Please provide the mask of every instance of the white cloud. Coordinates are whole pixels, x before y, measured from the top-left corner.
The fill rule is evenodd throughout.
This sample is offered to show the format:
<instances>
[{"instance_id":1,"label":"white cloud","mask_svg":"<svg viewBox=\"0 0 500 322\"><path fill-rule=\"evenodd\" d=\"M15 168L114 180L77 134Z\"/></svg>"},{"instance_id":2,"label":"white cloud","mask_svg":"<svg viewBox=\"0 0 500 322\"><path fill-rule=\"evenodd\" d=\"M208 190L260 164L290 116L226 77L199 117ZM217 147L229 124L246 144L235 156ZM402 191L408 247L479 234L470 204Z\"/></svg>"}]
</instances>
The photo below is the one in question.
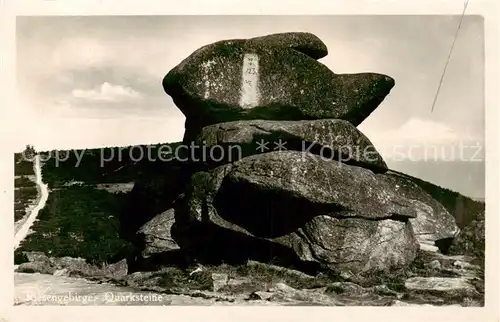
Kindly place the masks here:
<instances>
[{"instance_id":1,"label":"white cloud","mask_svg":"<svg viewBox=\"0 0 500 322\"><path fill-rule=\"evenodd\" d=\"M449 126L432 120L424 120L416 118L412 118L395 130L389 131L385 134L389 137L394 138L398 138L398 140L412 142L448 142L457 140L460 136L452 130Z\"/></svg>"},{"instance_id":2,"label":"white cloud","mask_svg":"<svg viewBox=\"0 0 500 322\"><path fill-rule=\"evenodd\" d=\"M439 122L417 118L411 118L404 123L398 128L386 130L359 127L362 132L367 136L384 158L391 159L431 160L454 159L469 157L471 154L475 154L476 148L484 145L483 138L472 135L466 131L459 131Z\"/></svg>"},{"instance_id":3,"label":"white cloud","mask_svg":"<svg viewBox=\"0 0 500 322\"><path fill-rule=\"evenodd\" d=\"M436 121L417 118L410 118L400 126L396 128L385 130L378 127L369 127L364 123L358 127L372 142L377 143L377 146L390 147L396 145L424 144L433 143L445 144L454 142L460 139L460 135L447 125Z\"/></svg>"},{"instance_id":4,"label":"white cloud","mask_svg":"<svg viewBox=\"0 0 500 322\"><path fill-rule=\"evenodd\" d=\"M95 89L88 90L78 89L73 90L72 94L75 98L88 100L99 101L106 101L110 102L121 101L129 99L136 99L141 98L140 93L136 91L129 87L118 85L114 85L107 82L104 82L101 86Z\"/></svg>"}]
</instances>

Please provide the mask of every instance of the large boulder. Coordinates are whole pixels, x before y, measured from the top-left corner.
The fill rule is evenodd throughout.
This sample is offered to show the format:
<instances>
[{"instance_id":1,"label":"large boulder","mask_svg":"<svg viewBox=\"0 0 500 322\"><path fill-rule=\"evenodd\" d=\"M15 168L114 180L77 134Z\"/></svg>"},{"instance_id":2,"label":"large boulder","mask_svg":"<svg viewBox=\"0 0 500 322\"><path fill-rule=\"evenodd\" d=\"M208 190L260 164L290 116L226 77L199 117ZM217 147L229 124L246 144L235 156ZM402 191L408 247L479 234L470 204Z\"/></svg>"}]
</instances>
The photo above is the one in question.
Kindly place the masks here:
<instances>
[{"instance_id":1,"label":"large boulder","mask_svg":"<svg viewBox=\"0 0 500 322\"><path fill-rule=\"evenodd\" d=\"M282 149L308 152L349 164L362 166L377 172L385 172L388 167L369 139L352 124L344 120L327 119L325 120L283 121L255 120L227 122L204 127L194 141L195 145L204 148L194 151L199 151L198 156L202 161L219 161L232 162L247 156Z\"/></svg>"},{"instance_id":2,"label":"large boulder","mask_svg":"<svg viewBox=\"0 0 500 322\"><path fill-rule=\"evenodd\" d=\"M380 184L373 172L359 167L343 165L337 162L295 151L284 151L251 156L232 164L223 165L208 172L199 172L192 177L186 196L186 203L183 211L176 212L176 223L179 227L177 240L183 249L201 249L205 255L226 257L238 256L245 258L255 256L257 260L275 258L292 263L317 263L332 270L359 272L389 269L408 265L415 257L418 247L407 219L415 215L412 203L386 190L384 183Z\"/></svg>"},{"instance_id":3,"label":"large boulder","mask_svg":"<svg viewBox=\"0 0 500 322\"><path fill-rule=\"evenodd\" d=\"M474 285L470 283L470 279L462 277L413 277L405 280L405 288L410 291L415 291L421 293L439 294L459 296L465 297L469 296L473 296L477 294L477 290L475 289Z\"/></svg>"},{"instance_id":4,"label":"large boulder","mask_svg":"<svg viewBox=\"0 0 500 322\"><path fill-rule=\"evenodd\" d=\"M316 216L292 234L273 239L278 243L293 249L298 255L301 260L306 261L320 262L330 269L344 272L355 273L371 271L386 271L393 268L405 267L411 264L415 258L418 250L418 244L414 236L409 222L388 219L384 220L368 220L361 218L333 218L329 216Z\"/></svg>"},{"instance_id":5,"label":"large boulder","mask_svg":"<svg viewBox=\"0 0 500 322\"><path fill-rule=\"evenodd\" d=\"M143 241L144 247L142 255L145 259L152 255L179 249L179 247L172 237L170 232L175 221L175 214L174 209L170 209L156 216L141 227L137 232L139 239Z\"/></svg>"},{"instance_id":6,"label":"large boulder","mask_svg":"<svg viewBox=\"0 0 500 322\"><path fill-rule=\"evenodd\" d=\"M131 241L136 242L137 232L140 227L159 214L173 207L175 201L183 192L190 175L189 164L174 159L168 162L151 162L145 166L139 174L132 190L128 195L126 203L120 213L120 221L122 238Z\"/></svg>"},{"instance_id":7,"label":"large boulder","mask_svg":"<svg viewBox=\"0 0 500 322\"><path fill-rule=\"evenodd\" d=\"M273 120L341 119L347 120L356 126L372 113L388 94L394 85L394 81L391 77L376 73L336 74L315 59L326 53L326 49L321 41L311 34L281 34L258 38L226 40L207 45L197 50L170 71L163 79L163 87L186 116L186 130L184 141L190 141L202 127L213 124L238 120L260 119Z\"/></svg>"},{"instance_id":8,"label":"large boulder","mask_svg":"<svg viewBox=\"0 0 500 322\"><path fill-rule=\"evenodd\" d=\"M396 172L391 171L383 175L379 178L392 187L394 192L405 198L411 200L414 205L417 212L417 217L410 220L415 234L419 243L427 245L436 245L444 250L460 231L453 216L444 208L444 206L434 199L407 176ZM449 240L448 243L443 241Z\"/></svg>"},{"instance_id":9,"label":"large boulder","mask_svg":"<svg viewBox=\"0 0 500 322\"><path fill-rule=\"evenodd\" d=\"M218 196L225 200L224 205L229 209L233 206L248 209L238 214L243 221L246 211L255 213L261 216L272 215L273 208L281 213L285 213L285 221L303 217L312 212L328 213L332 212L338 213L341 209L355 212L361 217L369 219L376 219L400 217L409 218L417 216L416 211L412 202L396 194L391 186L387 184L371 171L360 167L352 166L317 156L306 152L288 151L278 151L247 157L235 163L230 167L221 168L215 172L223 171L227 173L224 178Z\"/></svg>"}]
</instances>

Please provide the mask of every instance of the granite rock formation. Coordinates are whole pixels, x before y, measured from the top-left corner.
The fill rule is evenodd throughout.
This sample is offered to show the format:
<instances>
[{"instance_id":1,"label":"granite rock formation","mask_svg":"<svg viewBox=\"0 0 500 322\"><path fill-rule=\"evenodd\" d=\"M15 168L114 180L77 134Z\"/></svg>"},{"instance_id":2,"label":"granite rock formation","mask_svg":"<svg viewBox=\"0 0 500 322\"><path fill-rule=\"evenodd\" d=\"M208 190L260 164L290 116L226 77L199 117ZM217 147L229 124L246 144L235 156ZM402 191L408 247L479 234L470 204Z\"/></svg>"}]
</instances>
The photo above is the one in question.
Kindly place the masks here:
<instances>
[{"instance_id":1,"label":"granite rock formation","mask_svg":"<svg viewBox=\"0 0 500 322\"><path fill-rule=\"evenodd\" d=\"M372 113L390 92L395 83L391 77L377 73L336 74L317 60L328 54L327 46L317 37L309 33L283 33L248 39L222 40L198 49L170 71L163 79L163 88L186 117L184 144L218 149L219 155L194 153L182 170L179 185L163 183L167 190L147 215L141 216L140 225L153 218L140 232L146 248L142 253L169 251L178 247L196 261L229 263L248 260L267 261L304 270L317 269L347 274L367 273L407 267L415 258L420 244L435 244L456 236L458 229L453 218L439 203L419 188L388 172L387 165L368 138L355 127ZM240 148L236 159L231 153L231 145ZM161 215L154 219L153 212Z\"/></svg>"}]
</instances>

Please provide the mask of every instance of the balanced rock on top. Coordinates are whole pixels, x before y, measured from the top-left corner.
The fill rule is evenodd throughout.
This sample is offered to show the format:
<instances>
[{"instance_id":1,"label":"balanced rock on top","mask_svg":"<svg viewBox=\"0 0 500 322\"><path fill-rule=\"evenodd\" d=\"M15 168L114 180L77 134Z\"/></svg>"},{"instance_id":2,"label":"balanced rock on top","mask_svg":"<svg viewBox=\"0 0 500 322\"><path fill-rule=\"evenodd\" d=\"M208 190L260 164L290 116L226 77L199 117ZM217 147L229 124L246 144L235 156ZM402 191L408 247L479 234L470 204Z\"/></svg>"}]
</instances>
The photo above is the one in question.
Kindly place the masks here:
<instances>
[{"instance_id":1,"label":"balanced rock on top","mask_svg":"<svg viewBox=\"0 0 500 322\"><path fill-rule=\"evenodd\" d=\"M394 86L394 81L391 77L376 73L336 74L315 59L327 54L326 46L314 35L307 33L288 33L248 39L226 40L207 45L197 50L169 72L163 79L163 87L186 117L186 126L185 141L191 140L203 126L230 121L255 119L274 120L292 120L341 119L346 120L357 126L378 106Z\"/></svg>"}]
</instances>

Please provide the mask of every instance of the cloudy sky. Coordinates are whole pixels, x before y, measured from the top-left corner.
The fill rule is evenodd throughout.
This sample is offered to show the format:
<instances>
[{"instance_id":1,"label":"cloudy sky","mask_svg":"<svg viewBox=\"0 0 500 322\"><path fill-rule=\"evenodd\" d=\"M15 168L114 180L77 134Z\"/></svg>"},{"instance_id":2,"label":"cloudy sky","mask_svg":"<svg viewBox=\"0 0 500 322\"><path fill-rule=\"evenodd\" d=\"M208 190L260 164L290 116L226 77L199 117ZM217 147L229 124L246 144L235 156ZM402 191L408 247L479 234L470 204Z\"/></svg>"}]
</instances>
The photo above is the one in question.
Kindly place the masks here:
<instances>
[{"instance_id":1,"label":"cloudy sky","mask_svg":"<svg viewBox=\"0 0 500 322\"><path fill-rule=\"evenodd\" d=\"M378 109L359 127L371 140L390 164L403 153L417 159L431 146L446 157L457 158L459 144L470 146L484 143L484 41L483 20L478 16L465 16L434 111L430 109L460 18L459 16L176 16L109 17L86 16L82 17L19 17L17 21L17 117L24 119L20 126L22 134L14 139L20 150L28 143L41 150L100 147L177 141L181 140L184 129L184 117L161 87L162 76L200 46L222 39L254 37L276 32L305 31L314 33L326 43L330 52L321 62L337 73L379 72L389 75L396 80L396 85ZM474 148L464 153L473 156Z\"/></svg>"}]
</instances>

